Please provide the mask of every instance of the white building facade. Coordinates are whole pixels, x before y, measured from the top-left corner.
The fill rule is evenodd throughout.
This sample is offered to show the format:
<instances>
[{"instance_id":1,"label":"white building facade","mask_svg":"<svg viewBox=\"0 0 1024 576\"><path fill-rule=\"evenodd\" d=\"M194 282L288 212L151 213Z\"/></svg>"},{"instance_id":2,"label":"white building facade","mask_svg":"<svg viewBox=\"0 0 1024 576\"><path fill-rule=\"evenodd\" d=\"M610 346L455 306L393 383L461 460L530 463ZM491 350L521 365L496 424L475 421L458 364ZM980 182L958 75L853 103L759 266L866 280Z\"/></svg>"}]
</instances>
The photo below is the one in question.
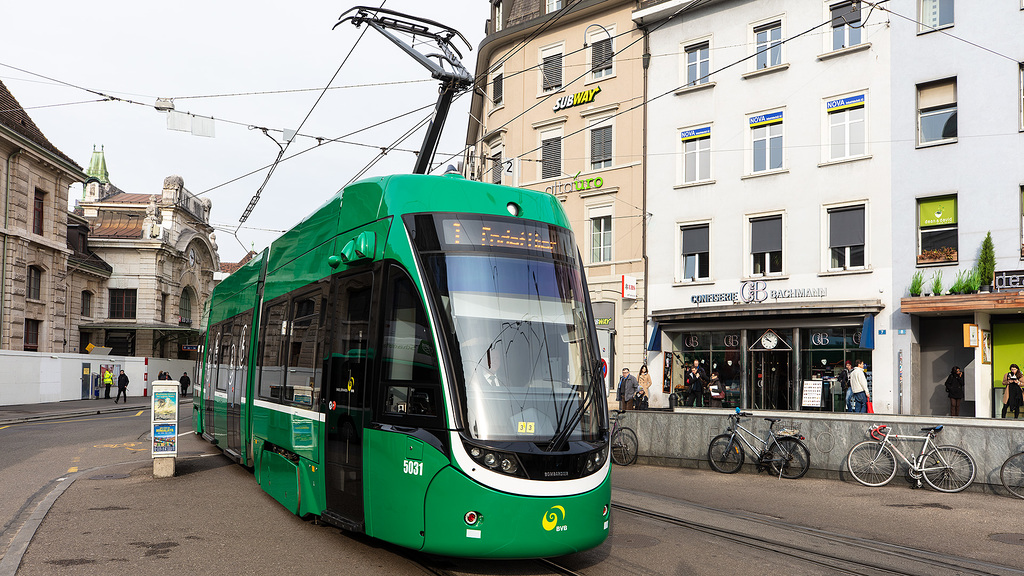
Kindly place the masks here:
<instances>
[{"instance_id":1,"label":"white building facade","mask_svg":"<svg viewBox=\"0 0 1024 576\"><path fill-rule=\"evenodd\" d=\"M714 370L727 387L725 405L756 409L844 411L845 399L836 378L846 361L864 360L877 413L898 411L891 317L900 294L893 294L891 230L892 178L890 83L890 15L850 1L771 0L735 2L675 1L642 4L632 20L650 33L646 174L647 185L650 322L658 326L648 352L654 383L651 405L662 406L687 399L683 369L696 360L709 376Z\"/></svg>"}]
</instances>

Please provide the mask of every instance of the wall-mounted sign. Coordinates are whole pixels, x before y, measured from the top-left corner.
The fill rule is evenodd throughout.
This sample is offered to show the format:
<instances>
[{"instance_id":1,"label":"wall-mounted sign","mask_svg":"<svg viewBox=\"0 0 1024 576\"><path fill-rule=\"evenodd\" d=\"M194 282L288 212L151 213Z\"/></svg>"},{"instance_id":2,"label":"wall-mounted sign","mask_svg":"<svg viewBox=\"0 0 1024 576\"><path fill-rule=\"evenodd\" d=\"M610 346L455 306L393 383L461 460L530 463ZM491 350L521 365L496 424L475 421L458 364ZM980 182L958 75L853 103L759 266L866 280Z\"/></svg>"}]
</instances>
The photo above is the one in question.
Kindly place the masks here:
<instances>
[{"instance_id":1,"label":"wall-mounted sign","mask_svg":"<svg viewBox=\"0 0 1024 576\"><path fill-rule=\"evenodd\" d=\"M1019 291L1024 290L1024 270L1015 270L1011 271L999 271L994 273L993 284L996 291Z\"/></svg>"},{"instance_id":2,"label":"wall-mounted sign","mask_svg":"<svg viewBox=\"0 0 1024 576\"><path fill-rule=\"evenodd\" d=\"M865 96L862 94L860 95L833 100L826 103L826 110L829 112L833 112L856 107L863 106L865 102Z\"/></svg>"},{"instance_id":3,"label":"wall-mounted sign","mask_svg":"<svg viewBox=\"0 0 1024 576\"><path fill-rule=\"evenodd\" d=\"M753 116L749 118L749 127L753 128L783 121L783 111L773 113Z\"/></svg>"},{"instance_id":4,"label":"wall-mounted sign","mask_svg":"<svg viewBox=\"0 0 1024 576\"><path fill-rule=\"evenodd\" d=\"M580 178L579 172L571 182L559 182L545 188L545 192L552 194L562 194L574 191L584 191L590 189L600 189L603 185L603 179L599 176L591 178Z\"/></svg>"},{"instance_id":5,"label":"wall-mounted sign","mask_svg":"<svg viewBox=\"0 0 1024 576\"><path fill-rule=\"evenodd\" d=\"M637 299L637 282L635 277L622 275L622 297L625 299Z\"/></svg>"},{"instance_id":6,"label":"wall-mounted sign","mask_svg":"<svg viewBox=\"0 0 1024 576\"><path fill-rule=\"evenodd\" d=\"M565 96L558 99L553 106L553 111L569 108L578 105L592 102L597 93L601 90L600 85L592 89L579 92L572 95Z\"/></svg>"},{"instance_id":7,"label":"wall-mounted sign","mask_svg":"<svg viewBox=\"0 0 1024 576\"><path fill-rule=\"evenodd\" d=\"M827 296L827 288L788 288L773 290L768 290L766 281L749 281L743 283L738 291L717 293L699 294L691 296L691 302L695 304L720 303L760 303L768 300L810 298L823 298Z\"/></svg>"},{"instance_id":8,"label":"wall-mounted sign","mask_svg":"<svg viewBox=\"0 0 1024 576\"><path fill-rule=\"evenodd\" d=\"M711 126L702 128L687 130L681 132L680 135L682 141L686 141L698 139L711 136Z\"/></svg>"},{"instance_id":9,"label":"wall-mounted sign","mask_svg":"<svg viewBox=\"0 0 1024 576\"><path fill-rule=\"evenodd\" d=\"M946 197L923 200L919 201L919 225L922 227L942 225L949 225L957 223L957 209L955 196L946 196Z\"/></svg>"}]
</instances>

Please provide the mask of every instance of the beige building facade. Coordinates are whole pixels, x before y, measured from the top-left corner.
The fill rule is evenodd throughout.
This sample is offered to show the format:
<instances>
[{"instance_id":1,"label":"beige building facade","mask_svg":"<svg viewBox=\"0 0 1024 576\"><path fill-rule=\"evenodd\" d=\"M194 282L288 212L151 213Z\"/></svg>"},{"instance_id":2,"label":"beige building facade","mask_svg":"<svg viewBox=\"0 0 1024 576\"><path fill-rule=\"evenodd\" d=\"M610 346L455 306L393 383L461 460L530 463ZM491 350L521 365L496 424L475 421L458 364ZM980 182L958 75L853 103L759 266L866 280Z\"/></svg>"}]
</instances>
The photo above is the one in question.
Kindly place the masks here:
<instances>
[{"instance_id":1,"label":"beige building facade","mask_svg":"<svg viewBox=\"0 0 1024 576\"><path fill-rule=\"evenodd\" d=\"M465 162L466 177L551 193L561 201L572 224L585 267L612 394L622 367L636 373L645 360L646 290L644 160L644 37L630 17L638 2L602 1L563 2L552 0L505 0L492 3L492 16L478 54L476 76L487 80L474 91L467 140L470 149Z\"/></svg>"}]
</instances>

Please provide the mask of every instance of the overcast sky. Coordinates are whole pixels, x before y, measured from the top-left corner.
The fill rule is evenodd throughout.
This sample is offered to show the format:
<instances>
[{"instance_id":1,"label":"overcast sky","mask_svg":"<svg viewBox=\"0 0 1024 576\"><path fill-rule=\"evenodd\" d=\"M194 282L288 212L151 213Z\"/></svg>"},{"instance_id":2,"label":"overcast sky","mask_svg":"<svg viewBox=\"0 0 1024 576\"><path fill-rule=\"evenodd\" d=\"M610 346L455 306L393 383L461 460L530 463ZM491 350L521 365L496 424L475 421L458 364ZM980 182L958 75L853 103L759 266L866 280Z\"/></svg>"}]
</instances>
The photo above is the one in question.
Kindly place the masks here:
<instances>
[{"instance_id":1,"label":"overcast sky","mask_svg":"<svg viewBox=\"0 0 1024 576\"><path fill-rule=\"evenodd\" d=\"M159 194L165 176L180 175L190 191L211 198L221 261L237 261L251 245L258 251L329 198L381 151L428 114L429 108L345 139L373 147L329 142L279 165L236 241L230 233L266 175L266 169L230 184L220 185L272 163L280 148L256 126L272 129L269 134L281 143L281 128L297 129L312 107L313 111L299 133L329 140L436 102L438 84L423 67L375 31L346 24L332 30L340 14L354 5L316 0L286 3L259 0L183 1L164 3L112 0L93 2L53 0L3 3L4 34L0 35L0 77L52 143L86 170L94 146L104 146L111 183L128 193ZM460 45L466 67L472 74L488 11L488 0L387 0L383 7L439 21L462 32L473 49ZM173 98L176 110L217 118L213 139L167 129L166 115L152 108L157 98ZM469 99L468 93L454 104L436 160L461 150L465 137ZM416 157L411 152L391 151L367 176L411 172ZM92 102L98 96L33 74L145 104L112 101ZM315 139L296 137L285 157L315 146ZM353 46L357 45L331 87L314 109L314 104ZM418 150L424 133L421 129L398 148ZM72 199L81 197L81 187L72 188ZM292 91L279 94L245 94L271 91Z\"/></svg>"}]
</instances>

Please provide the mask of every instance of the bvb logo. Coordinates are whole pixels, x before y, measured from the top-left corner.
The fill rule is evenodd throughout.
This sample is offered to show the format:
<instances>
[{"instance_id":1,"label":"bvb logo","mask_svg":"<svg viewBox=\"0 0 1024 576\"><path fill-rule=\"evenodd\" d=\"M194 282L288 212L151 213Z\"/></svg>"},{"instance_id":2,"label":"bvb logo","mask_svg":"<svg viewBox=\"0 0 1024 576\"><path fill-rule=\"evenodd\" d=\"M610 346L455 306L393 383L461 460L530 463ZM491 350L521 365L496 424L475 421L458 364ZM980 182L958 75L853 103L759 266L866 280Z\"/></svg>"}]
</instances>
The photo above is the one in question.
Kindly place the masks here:
<instances>
[{"instance_id":1,"label":"bvb logo","mask_svg":"<svg viewBox=\"0 0 1024 576\"><path fill-rule=\"evenodd\" d=\"M542 520L542 525L545 531L551 531L557 529L560 531L564 530L566 526L558 526L559 521L564 521L565 517L565 511L563 507L558 505L554 506L545 513Z\"/></svg>"}]
</instances>

